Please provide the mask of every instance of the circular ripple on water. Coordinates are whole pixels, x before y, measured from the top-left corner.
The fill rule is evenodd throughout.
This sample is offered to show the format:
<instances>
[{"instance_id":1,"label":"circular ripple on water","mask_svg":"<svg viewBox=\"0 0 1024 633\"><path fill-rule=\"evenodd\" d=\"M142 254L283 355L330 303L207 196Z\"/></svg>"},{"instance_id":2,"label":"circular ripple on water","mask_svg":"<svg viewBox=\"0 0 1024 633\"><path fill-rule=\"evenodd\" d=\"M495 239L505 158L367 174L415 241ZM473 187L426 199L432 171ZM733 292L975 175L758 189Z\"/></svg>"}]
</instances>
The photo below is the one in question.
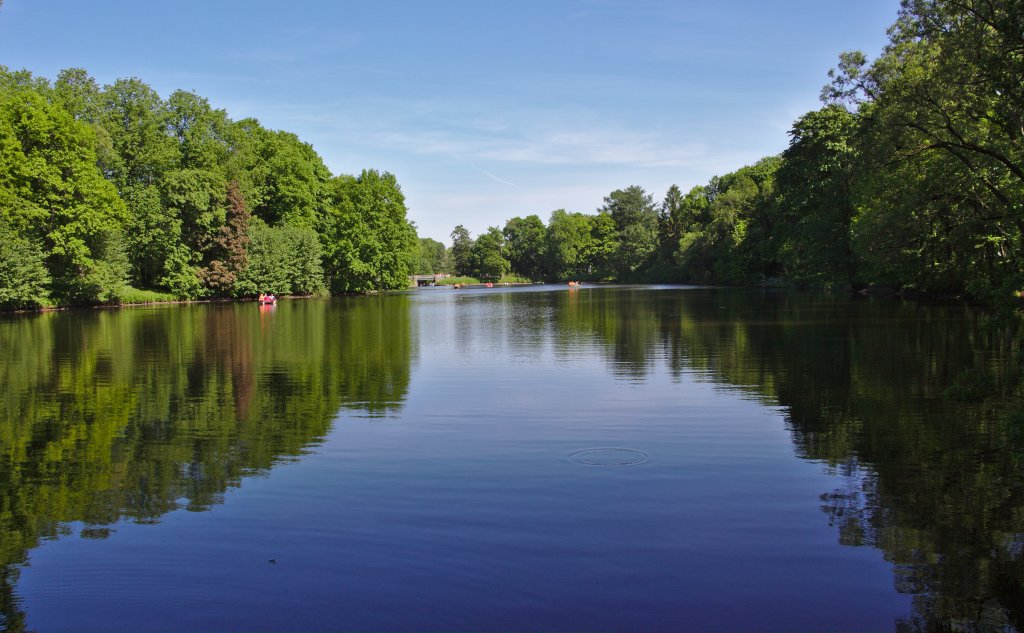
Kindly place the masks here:
<instances>
[{"instance_id":1,"label":"circular ripple on water","mask_svg":"<svg viewBox=\"0 0 1024 633\"><path fill-rule=\"evenodd\" d=\"M646 454L638 450L625 448L591 448L573 453L570 458L574 462L587 465L606 466L622 466L640 464L646 462L648 458Z\"/></svg>"}]
</instances>

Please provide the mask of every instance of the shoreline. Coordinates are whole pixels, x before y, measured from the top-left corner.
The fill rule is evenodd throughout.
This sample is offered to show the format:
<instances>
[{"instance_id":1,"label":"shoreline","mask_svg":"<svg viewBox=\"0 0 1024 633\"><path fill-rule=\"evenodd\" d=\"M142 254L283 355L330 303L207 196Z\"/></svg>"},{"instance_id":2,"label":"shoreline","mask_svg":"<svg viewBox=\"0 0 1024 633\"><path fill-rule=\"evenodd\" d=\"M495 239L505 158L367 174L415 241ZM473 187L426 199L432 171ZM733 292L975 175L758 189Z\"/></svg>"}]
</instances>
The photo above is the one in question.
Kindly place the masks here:
<instances>
[{"instance_id":1,"label":"shoreline","mask_svg":"<svg viewBox=\"0 0 1024 633\"><path fill-rule=\"evenodd\" d=\"M639 285L675 285L708 288L727 288L757 290L769 290L824 294L839 293L857 297L888 297L923 303L936 303L959 304L985 309L998 309L994 305L961 294L945 293L931 293L912 290L881 287L868 287L860 288L849 286L838 288L828 285L802 286L800 284L774 281L734 286L715 284L697 284L681 282L647 282ZM84 310L134 308L157 306L228 303L258 303L255 298L211 298L207 299L184 299L108 304L53 306L30 309L0 310L0 315L21 315ZM513 282L489 285L482 283L457 285L451 284L438 284L434 286L411 286L400 289L336 295L292 295L279 297L279 300L297 300L338 297L369 296L388 293L397 293L415 291L421 288L443 288L455 290L466 289L494 289L510 287L523 287L537 285L566 285L565 281L553 282ZM626 285L638 285L610 281L582 282L582 287Z\"/></svg>"}]
</instances>

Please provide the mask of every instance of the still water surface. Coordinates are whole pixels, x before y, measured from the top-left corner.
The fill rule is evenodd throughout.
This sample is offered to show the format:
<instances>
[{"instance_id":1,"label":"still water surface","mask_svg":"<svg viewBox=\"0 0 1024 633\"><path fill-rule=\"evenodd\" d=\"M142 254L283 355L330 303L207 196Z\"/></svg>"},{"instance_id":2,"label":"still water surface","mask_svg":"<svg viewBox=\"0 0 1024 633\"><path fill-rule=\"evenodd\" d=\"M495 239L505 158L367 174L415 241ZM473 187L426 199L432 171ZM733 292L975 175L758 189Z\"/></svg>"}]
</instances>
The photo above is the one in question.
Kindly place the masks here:
<instances>
[{"instance_id":1,"label":"still water surface","mask_svg":"<svg viewBox=\"0 0 1024 633\"><path fill-rule=\"evenodd\" d=\"M973 310L872 299L671 287L532 288L457 291L433 288L386 296L282 302L274 308L229 304L60 313L0 319L0 629L46 631L567 631L762 631L1019 630L1022 626L1024 535L1021 417L1006 400L1016 381L1006 339ZM969 397L943 397L954 384Z\"/></svg>"}]
</instances>

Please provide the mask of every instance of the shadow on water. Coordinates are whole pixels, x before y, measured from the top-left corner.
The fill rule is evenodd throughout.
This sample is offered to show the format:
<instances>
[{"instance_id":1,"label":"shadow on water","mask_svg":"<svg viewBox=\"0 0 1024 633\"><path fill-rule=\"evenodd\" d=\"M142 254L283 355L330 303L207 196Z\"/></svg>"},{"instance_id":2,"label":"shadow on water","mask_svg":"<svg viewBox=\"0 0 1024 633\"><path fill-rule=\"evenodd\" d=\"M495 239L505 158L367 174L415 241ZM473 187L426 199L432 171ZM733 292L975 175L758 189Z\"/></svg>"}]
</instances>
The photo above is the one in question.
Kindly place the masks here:
<instances>
[{"instance_id":1,"label":"shadow on water","mask_svg":"<svg viewBox=\"0 0 1024 633\"><path fill-rule=\"evenodd\" d=\"M643 379L656 362L664 362L672 372L696 372L715 384L734 386L767 403L783 407L798 456L823 463L844 485L822 494L822 508L842 545L877 547L894 567L896 591L913 595L913 613L895 624L898 631L1024 631L1024 409L1021 388L1021 345L1017 326L994 328L986 315L973 309L874 299L797 295L781 292L701 291L663 295L641 289L577 296L560 315L565 321L560 331L585 329L601 341L612 372L626 379Z\"/></svg>"},{"instance_id":2,"label":"shadow on water","mask_svg":"<svg viewBox=\"0 0 1024 633\"><path fill-rule=\"evenodd\" d=\"M15 592L19 566L40 540L74 535L73 523L82 523L81 538L106 538L112 531L107 527L123 519L152 524L174 510L202 511L222 502L224 493L248 476L264 473L281 461L294 460L323 439L339 412L379 418L399 412L407 391L413 352L408 296L390 297L284 302L270 309L249 305L208 305L46 314L0 320L0 385L0 630L21 631L26 621Z\"/></svg>"}]
</instances>

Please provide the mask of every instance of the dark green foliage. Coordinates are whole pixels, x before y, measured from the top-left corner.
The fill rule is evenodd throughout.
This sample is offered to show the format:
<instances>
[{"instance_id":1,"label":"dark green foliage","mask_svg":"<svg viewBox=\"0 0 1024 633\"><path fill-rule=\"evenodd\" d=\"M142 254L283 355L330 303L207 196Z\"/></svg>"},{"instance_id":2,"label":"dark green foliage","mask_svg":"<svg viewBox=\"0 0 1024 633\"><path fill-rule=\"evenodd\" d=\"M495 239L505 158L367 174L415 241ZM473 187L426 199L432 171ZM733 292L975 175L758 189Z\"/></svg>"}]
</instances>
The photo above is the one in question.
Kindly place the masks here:
<instances>
[{"instance_id":1,"label":"dark green foliage","mask_svg":"<svg viewBox=\"0 0 1024 633\"><path fill-rule=\"evenodd\" d=\"M855 280L856 260L852 246L853 221L856 214L852 194L858 150L855 146L856 118L843 107L833 105L805 115L795 122L791 131L791 145L783 154L783 162L778 173L779 200L777 212L772 215L769 231L775 239L775 255L782 270L790 277L803 281L832 281L851 282Z\"/></svg>"},{"instance_id":2,"label":"dark green foliage","mask_svg":"<svg viewBox=\"0 0 1024 633\"><path fill-rule=\"evenodd\" d=\"M774 274L777 268L771 243L772 227L769 219L774 203L774 179L781 160L773 157L721 177L715 177L706 187L696 187L674 205L680 236L674 260L679 280L691 282L748 283L760 281Z\"/></svg>"},{"instance_id":3,"label":"dark green foliage","mask_svg":"<svg viewBox=\"0 0 1024 633\"><path fill-rule=\"evenodd\" d=\"M904 0L884 53L870 65L862 53L844 53L824 97L855 107L862 136L862 153L874 157L856 175L858 216L853 244L866 260L870 273L894 284L927 291L965 292L993 303L1006 304L1024 284L1024 147L1021 143L1021 114L1023 107L1020 7L1012 1L970 2Z\"/></svg>"},{"instance_id":4,"label":"dark green foliage","mask_svg":"<svg viewBox=\"0 0 1024 633\"><path fill-rule=\"evenodd\" d=\"M990 375L982 370L971 368L960 373L954 381L943 393L944 397L958 402L980 402L994 394L995 386Z\"/></svg>"},{"instance_id":5,"label":"dark green foliage","mask_svg":"<svg viewBox=\"0 0 1024 633\"><path fill-rule=\"evenodd\" d=\"M632 186L622 190L615 190L604 199L604 205L599 211L609 214L617 230L614 269L619 280L635 279L649 266L658 246L658 215L653 202L653 197L639 186Z\"/></svg>"},{"instance_id":6,"label":"dark green foliage","mask_svg":"<svg viewBox=\"0 0 1024 633\"><path fill-rule=\"evenodd\" d=\"M472 251L474 243L467 229L460 224L454 228L451 234L452 241L451 254L455 274L458 275L468 276L474 274L474 268L472 260Z\"/></svg>"}]
</instances>

